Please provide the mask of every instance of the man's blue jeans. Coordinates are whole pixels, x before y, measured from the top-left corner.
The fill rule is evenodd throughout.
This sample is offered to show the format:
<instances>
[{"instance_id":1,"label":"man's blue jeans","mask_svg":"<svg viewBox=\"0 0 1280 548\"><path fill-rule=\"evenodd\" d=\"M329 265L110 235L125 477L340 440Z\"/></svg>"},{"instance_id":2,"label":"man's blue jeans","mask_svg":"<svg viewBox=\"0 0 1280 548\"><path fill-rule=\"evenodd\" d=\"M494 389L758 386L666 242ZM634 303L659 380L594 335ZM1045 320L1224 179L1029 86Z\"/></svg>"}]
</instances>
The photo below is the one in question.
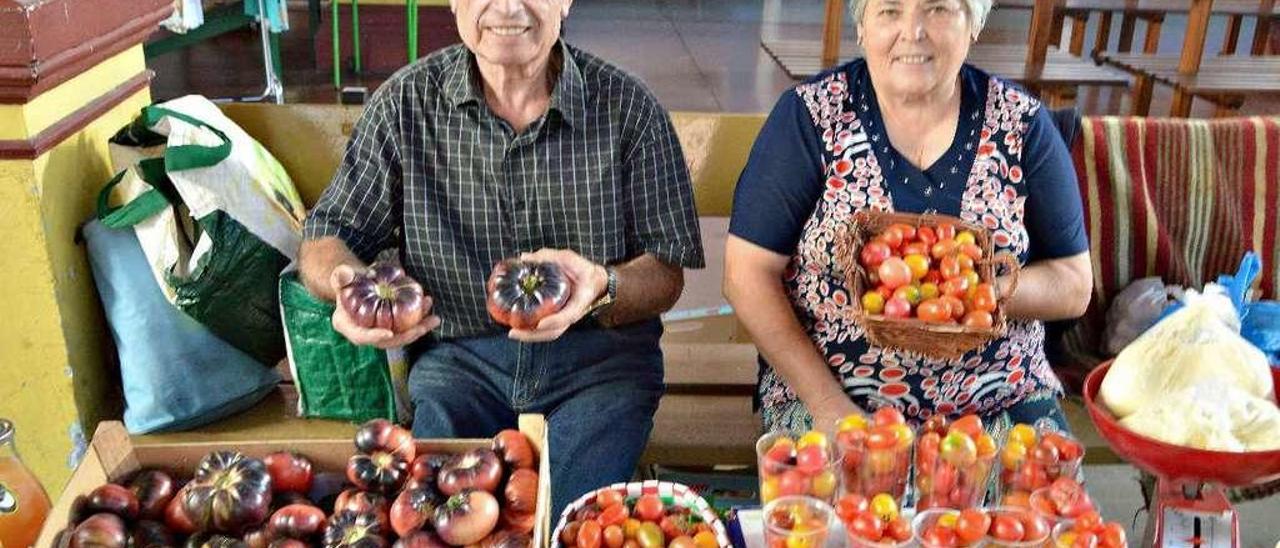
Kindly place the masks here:
<instances>
[{"instance_id":1,"label":"man's blue jeans","mask_svg":"<svg viewBox=\"0 0 1280 548\"><path fill-rule=\"evenodd\" d=\"M415 362L409 376L409 388L415 408L413 434L420 438L488 438L504 428L516 428L518 413L543 413L548 419L552 485L553 524L564 507L584 493L607 484L630 479L652 428L652 419L664 390L662 357L658 343L663 329L658 319L613 329L573 328L555 342L522 344L503 335L440 341L427 346Z\"/></svg>"}]
</instances>

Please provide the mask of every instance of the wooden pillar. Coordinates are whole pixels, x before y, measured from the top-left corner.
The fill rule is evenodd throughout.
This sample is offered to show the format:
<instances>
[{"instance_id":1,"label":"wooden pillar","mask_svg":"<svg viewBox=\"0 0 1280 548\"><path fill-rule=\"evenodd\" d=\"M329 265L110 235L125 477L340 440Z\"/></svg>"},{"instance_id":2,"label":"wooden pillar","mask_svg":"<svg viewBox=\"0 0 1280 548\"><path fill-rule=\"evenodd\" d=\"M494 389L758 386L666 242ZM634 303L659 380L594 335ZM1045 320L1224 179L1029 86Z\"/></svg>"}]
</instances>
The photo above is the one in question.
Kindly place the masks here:
<instances>
[{"instance_id":1,"label":"wooden pillar","mask_svg":"<svg viewBox=\"0 0 1280 548\"><path fill-rule=\"evenodd\" d=\"M839 54L843 21L843 14L845 2L841 0L826 0L825 8L821 63L823 69L834 66L839 60Z\"/></svg>"},{"instance_id":2,"label":"wooden pillar","mask_svg":"<svg viewBox=\"0 0 1280 548\"><path fill-rule=\"evenodd\" d=\"M0 0L0 91L0 252L6 272L0 283L6 313L0 315L0 414L16 423L20 451L53 497L61 490L98 421L119 411L118 373L108 368L108 334L83 248L76 240L78 225L89 218L97 191L110 175L106 140L149 102L150 73L146 70L141 44L172 9L170 0Z\"/></svg>"}]
</instances>

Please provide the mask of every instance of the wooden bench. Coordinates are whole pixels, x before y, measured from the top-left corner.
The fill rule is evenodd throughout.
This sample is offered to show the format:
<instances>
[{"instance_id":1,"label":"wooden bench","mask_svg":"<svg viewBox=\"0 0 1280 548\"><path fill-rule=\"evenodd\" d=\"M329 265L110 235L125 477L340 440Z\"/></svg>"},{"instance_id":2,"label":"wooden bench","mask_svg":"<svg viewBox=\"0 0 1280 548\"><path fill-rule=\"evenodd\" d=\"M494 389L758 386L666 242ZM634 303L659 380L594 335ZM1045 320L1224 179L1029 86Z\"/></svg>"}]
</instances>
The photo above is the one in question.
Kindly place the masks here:
<instances>
[{"instance_id":1,"label":"wooden bench","mask_svg":"<svg viewBox=\"0 0 1280 548\"><path fill-rule=\"evenodd\" d=\"M1215 116L1233 115L1243 103L1246 95L1280 94L1280 57L1260 55L1250 56L1218 56L1205 61L1203 57L1210 16L1214 13L1215 0L1192 0L1187 23L1187 32L1180 55L1161 55L1148 51L1142 54L1122 53L1100 53L1099 58L1137 76L1139 81L1133 92L1134 115L1146 115L1150 106L1152 81L1171 86L1174 92L1170 115L1176 117L1188 117L1195 97L1209 101L1216 106ZM1268 21L1275 16L1258 15L1255 36L1255 52L1260 53L1266 48L1269 34ZM1254 6L1254 14L1275 14L1276 0L1263 0Z\"/></svg>"},{"instance_id":2,"label":"wooden bench","mask_svg":"<svg viewBox=\"0 0 1280 548\"><path fill-rule=\"evenodd\" d=\"M760 432L760 419L751 410L757 370L755 348L732 314L704 313L698 316L669 320L662 343L668 391L656 414L654 428L641 464L706 468L719 465L754 466L754 443ZM685 294L677 309L701 309L723 304L719 291L723 260L723 249L737 176L764 121L764 115L673 113L673 120L690 168L697 204L702 220L709 269L688 273ZM329 181L360 108L329 105L254 105L236 104L223 107L228 116L264 144L290 173L306 203L312 204ZM339 438L351 436L356 426L345 422L299 418L286 388L239 415L188 432L142 436L138 443L209 442L279 438L308 439ZM1115 459L1101 444L1081 407L1068 403L1067 408L1073 427L1089 448L1091 461L1110 462Z\"/></svg>"}]
</instances>

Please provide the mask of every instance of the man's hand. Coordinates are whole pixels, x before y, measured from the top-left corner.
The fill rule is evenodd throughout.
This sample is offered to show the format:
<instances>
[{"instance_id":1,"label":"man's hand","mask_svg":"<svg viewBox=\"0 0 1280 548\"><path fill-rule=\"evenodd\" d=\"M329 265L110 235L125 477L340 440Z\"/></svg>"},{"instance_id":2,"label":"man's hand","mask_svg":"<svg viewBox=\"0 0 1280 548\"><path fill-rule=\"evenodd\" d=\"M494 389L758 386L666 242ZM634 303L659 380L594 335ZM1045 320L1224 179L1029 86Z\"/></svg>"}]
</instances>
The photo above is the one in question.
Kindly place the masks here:
<instances>
[{"instance_id":1,"label":"man's hand","mask_svg":"<svg viewBox=\"0 0 1280 548\"><path fill-rule=\"evenodd\" d=\"M354 268L347 264L340 264L334 268L330 276L329 284L334 294L338 296L335 310L332 319L333 328L356 345L373 346L384 350L405 346L415 341L440 325L440 317L430 314L433 303L431 297L423 295L423 303L424 316L421 323L398 335L387 329L368 329L357 325L345 309L341 302L341 289L353 280L357 274Z\"/></svg>"},{"instance_id":2,"label":"man's hand","mask_svg":"<svg viewBox=\"0 0 1280 548\"><path fill-rule=\"evenodd\" d=\"M589 312L591 307L607 290L607 272L603 266L592 262L569 250L542 249L534 253L521 254L520 260L555 263L571 282L572 292L569 300L560 311L550 316L543 318L533 330L512 329L509 333L510 338L524 342L543 342L557 339L571 326L582 318Z\"/></svg>"}]
</instances>

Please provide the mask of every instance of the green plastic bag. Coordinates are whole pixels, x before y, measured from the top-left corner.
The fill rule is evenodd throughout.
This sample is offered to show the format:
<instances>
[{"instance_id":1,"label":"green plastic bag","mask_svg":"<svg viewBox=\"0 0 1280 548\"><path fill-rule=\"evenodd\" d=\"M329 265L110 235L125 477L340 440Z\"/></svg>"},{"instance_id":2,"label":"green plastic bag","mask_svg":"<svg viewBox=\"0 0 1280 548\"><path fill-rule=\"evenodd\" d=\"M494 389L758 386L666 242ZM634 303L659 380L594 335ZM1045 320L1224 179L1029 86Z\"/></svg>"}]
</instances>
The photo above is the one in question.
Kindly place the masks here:
<instances>
[{"instance_id":1,"label":"green plastic bag","mask_svg":"<svg viewBox=\"0 0 1280 548\"><path fill-rule=\"evenodd\" d=\"M279 310L277 281L280 272L290 263L300 241L301 203L291 182L271 156L204 99L193 97L144 108L140 116L110 139L113 159L125 169L99 195L99 218L110 228L133 227L165 296L174 305L226 341L267 366L273 366L286 355ZM122 194L124 205L113 209L107 205L114 190Z\"/></svg>"},{"instance_id":2,"label":"green plastic bag","mask_svg":"<svg viewBox=\"0 0 1280 548\"><path fill-rule=\"evenodd\" d=\"M296 272L290 271L280 276L279 291L290 365L299 394L299 416L347 420L361 422L376 418L396 420L397 410L392 371L388 353L373 347L354 345L332 328L331 319L336 305L315 298L298 279Z\"/></svg>"}]
</instances>

